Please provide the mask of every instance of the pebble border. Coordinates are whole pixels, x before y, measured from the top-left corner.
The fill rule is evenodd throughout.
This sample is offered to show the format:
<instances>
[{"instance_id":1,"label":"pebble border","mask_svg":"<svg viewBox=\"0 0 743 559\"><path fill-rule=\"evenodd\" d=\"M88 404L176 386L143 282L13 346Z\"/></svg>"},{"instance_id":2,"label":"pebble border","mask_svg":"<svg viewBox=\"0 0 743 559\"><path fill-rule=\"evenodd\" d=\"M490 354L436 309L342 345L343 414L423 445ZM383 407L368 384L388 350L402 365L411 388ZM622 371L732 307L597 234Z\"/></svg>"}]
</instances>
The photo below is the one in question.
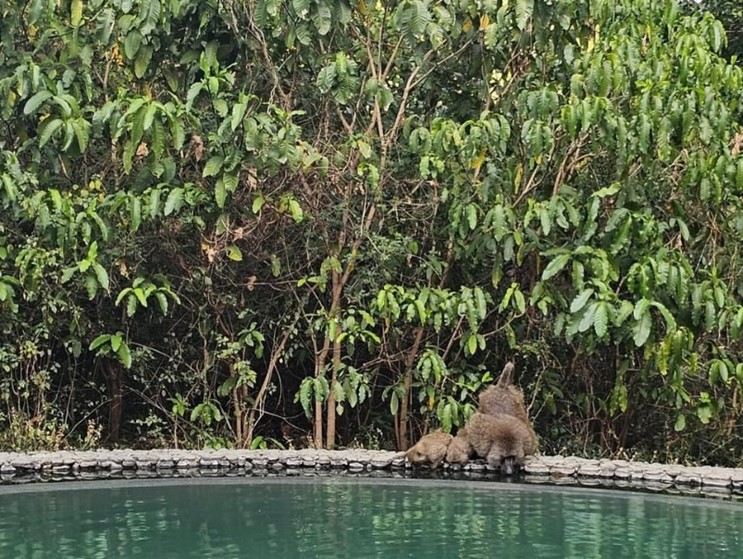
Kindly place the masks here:
<instances>
[{"instance_id":1,"label":"pebble border","mask_svg":"<svg viewBox=\"0 0 743 559\"><path fill-rule=\"evenodd\" d=\"M414 470L400 452L368 450L225 450L109 450L41 452L24 453L0 452L0 485L40 482L129 478L245 476L348 475L388 477L439 477L455 479L499 479L497 472L481 460L475 460L463 465L446 465L434 473L425 467ZM557 456L534 456L527 459L521 480L528 483L571 484L680 493L743 501L743 468L695 467L667 464Z\"/></svg>"}]
</instances>

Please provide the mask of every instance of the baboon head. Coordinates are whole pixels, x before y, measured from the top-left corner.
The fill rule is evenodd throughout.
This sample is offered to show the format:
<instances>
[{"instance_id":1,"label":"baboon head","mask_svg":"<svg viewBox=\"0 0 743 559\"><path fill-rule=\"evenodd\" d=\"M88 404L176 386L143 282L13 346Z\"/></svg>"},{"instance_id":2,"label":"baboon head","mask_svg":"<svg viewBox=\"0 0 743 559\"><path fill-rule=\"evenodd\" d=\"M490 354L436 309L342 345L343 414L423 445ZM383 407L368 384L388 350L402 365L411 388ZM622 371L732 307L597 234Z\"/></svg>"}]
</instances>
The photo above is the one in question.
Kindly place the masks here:
<instances>
[{"instance_id":1,"label":"baboon head","mask_svg":"<svg viewBox=\"0 0 743 559\"><path fill-rule=\"evenodd\" d=\"M525 456L522 448L518 447L518 441L516 446L509 440L504 447L497 441L492 447L486 458L489 464L495 467L500 467L500 472L505 475L511 475L518 474L523 466Z\"/></svg>"}]
</instances>

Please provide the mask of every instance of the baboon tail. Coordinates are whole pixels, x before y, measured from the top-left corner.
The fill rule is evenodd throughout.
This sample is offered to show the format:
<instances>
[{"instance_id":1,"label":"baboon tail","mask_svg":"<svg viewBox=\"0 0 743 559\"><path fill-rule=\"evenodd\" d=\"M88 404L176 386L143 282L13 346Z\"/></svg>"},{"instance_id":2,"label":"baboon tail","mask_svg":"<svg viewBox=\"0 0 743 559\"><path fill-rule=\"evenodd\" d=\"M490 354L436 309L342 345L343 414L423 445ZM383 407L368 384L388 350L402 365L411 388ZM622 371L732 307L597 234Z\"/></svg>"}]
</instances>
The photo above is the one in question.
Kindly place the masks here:
<instances>
[{"instance_id":1,"label":"baboon tail","mask_svg":"<svg viewBox=\"0 0 743 559\"><path fill-rule=\"evenodd\" d=\"M509 361L504 367L498 381L497 386L504 387L509 385L514 384L513 378L514 368L514 364Z\"/></svg>"}]
</instances>

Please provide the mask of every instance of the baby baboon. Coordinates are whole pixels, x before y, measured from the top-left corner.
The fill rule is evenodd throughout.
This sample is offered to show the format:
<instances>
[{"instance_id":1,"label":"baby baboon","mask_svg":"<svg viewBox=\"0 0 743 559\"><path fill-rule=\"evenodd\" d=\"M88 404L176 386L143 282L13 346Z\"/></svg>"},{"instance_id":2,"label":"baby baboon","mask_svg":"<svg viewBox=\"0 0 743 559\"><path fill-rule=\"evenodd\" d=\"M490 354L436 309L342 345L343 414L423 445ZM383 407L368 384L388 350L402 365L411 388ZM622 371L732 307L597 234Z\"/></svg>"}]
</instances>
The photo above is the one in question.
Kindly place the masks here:
<instances>
[{"instance_id":1,"label":"baby baboon","mask_svg":"<svg viewBox=\"0 0 743 559\"><path fill-rule=\"evenodd\" d=\"M464 428L460 428L456 436L452 440L449 445L446 456L446 461L449 463L467 463L473 453L473 450L468 438L467 430Z\"/></svg>"},{"instance_id":2,"label":"baby baboon","mask_svg":"<svg viewBox=\"0 0 743 559\"><path fill-rule=\"evenodd\" d=\"M452 440L452 436L439 429L422 437L416 444L407 451L406 458L410 463L415 464L430 463L433 469L437 468L443 460L447 454L447 450Z\"/></svg>"},{"instance_id":3,"label":"baby baboon","mask_svg":"<svg viewBox=\"0 0 743 559\"><path fill-rule=\"evenodd\" d=\"M496 384L489 387L479 395L479 411L484 414L493 415L502 414L515 416L528 424L528 417L523 394L520 388L513 383L513 378L514 366L512 362L508 362L505 366Z\"/></svg>"},{"instance_id":4,"label":"baby baboon","mask_svg":"<svg viewBox=\"0 0 743 559\"><path fill-rule=\"evenodd\" d=\"M529 425L517 417L503 414L497 414L493 415L476 412L469 420L466 427L468 441L477 455L486 459L489 464L494 467L500 467L501 472L508 475L515 473L523 466L524 457L534 453L536 449L536 442L534 434Z\"/></svg>"}]
</instances>

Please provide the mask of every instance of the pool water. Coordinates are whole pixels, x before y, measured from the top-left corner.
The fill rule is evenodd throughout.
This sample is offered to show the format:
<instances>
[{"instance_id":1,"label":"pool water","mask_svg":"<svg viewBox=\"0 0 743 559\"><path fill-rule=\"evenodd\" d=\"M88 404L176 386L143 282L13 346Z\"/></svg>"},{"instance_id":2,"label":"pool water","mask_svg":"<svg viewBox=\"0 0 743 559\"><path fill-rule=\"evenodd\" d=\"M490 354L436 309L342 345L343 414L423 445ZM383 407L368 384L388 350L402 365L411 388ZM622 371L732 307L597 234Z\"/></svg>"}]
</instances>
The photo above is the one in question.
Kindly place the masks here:
<instances>
[{"instance_id":1,"label":"pool water","mask_svg":"<svg viewBox=\"0 0 743 559\"><path fill-rule=\"evenodd\" d=\"M239 479L142 482L73 483L0 488L0 558L267 558L492 558L670 558L743 558L743 503L600 490L479 482L317 478L283 479Z\"/></svg>"}]
</instances>

